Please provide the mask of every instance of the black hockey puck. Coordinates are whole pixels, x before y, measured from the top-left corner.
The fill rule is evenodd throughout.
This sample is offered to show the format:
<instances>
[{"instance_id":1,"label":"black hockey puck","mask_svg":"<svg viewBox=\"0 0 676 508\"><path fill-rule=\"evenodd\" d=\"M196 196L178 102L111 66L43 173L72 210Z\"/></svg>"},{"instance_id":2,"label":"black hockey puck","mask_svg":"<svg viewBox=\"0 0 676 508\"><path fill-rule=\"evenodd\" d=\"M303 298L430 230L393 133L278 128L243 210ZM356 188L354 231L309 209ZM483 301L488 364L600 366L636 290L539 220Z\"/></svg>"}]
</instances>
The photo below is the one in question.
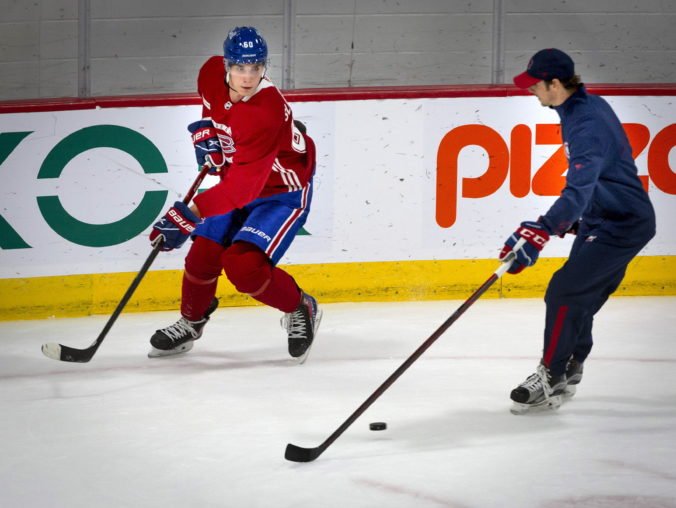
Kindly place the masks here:
<instances>
[{"instance_id":1,"label":"black hockey puck","mask_svg":"<svg viewBox=\"0 0 676 508\"><path fill-rule=\"evenodd\" d=\"M387 428L387 424L384 422L373 422L369 424L369 426L370 430L375 431L385 430Z\"/></svg>"}]
</instances>

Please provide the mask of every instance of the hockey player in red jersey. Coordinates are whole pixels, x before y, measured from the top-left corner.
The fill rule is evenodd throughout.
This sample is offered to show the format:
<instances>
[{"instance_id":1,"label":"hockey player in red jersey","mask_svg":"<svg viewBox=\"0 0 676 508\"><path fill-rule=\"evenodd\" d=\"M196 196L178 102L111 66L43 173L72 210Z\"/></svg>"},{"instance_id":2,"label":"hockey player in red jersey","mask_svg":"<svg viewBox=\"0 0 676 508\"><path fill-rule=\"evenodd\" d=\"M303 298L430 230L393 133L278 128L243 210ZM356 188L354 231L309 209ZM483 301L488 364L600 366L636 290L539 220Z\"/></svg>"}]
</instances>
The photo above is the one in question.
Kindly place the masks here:
<instances>
[{"instance_id":1,"label":"hockey player in red jersey","mask_svg":"<svg viewBox=\"0 0 676 508\"><path fill-rule=\"evenodd\" d=\"M254 27L237 27L229 32L224 44L224 57L214 56L208 59L199 72L198 91L202 99L202 119L189 125L198 163L211 165L211 172L220 176L220 182L195 197L191 207L177 201L166 215L154 225L150 237L153 243L163 238L163 251L178 248L192 235L193 241L186 257L182 286L181 318L173 325L156 331L151 340L151 357L181 353L191 349L219 302L215 297L218 279L222 271L238 291L283 312L282 324L288 330L288 354L302 362L306 359L321 319L321 311L315 299L301 290L291 275L276 266L307 218L312 198L312 179L315 167L315 147L300 121L294 121L292 111L280 92L265 75L267 64L267 43Z\"/></svg>"}]
</instances>

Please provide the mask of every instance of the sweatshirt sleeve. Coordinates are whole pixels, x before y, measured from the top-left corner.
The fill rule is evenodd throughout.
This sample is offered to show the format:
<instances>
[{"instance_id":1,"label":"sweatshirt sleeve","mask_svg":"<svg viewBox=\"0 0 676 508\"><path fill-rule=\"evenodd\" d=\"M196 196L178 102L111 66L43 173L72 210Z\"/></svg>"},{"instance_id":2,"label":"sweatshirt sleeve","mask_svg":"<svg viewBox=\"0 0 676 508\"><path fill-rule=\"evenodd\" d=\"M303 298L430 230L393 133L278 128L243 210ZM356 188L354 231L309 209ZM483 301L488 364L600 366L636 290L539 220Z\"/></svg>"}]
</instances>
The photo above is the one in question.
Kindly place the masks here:
<instances>
[{"instance_id":1,"label":"sweatshirt sleeve","mask_svg":"<svg viewBox=\"0 0 676 508\"><path fill-rule=\"evenodd\" d=\"M578 220L589 205L604 162L605 154L607 147L591 119L578 119L568 135L568 170L566 178L566 184L559 197L552 205L545 215L538 220L544 224L550 234L562 234L569 230L573 223Z\"/></svg>"}]
</instances>

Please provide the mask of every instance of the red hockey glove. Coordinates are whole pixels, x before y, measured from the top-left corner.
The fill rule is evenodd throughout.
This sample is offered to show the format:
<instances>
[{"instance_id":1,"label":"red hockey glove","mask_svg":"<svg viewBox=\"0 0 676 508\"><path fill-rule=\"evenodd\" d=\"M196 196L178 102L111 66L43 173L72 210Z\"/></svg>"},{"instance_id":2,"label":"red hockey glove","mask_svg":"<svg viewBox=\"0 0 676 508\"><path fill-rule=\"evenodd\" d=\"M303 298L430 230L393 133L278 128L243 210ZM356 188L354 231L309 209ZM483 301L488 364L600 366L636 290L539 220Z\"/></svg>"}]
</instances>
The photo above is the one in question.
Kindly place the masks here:
<instances>
[{"instance_id":1,"label":"red hockey glove","mask_svg":"<svg viewBox=\"0 0 676 508\"><path fill-rule=\"evenodd\" d=\"M522 223L515 233L508 238L499 255L500 260L504 259L513 249L516 243L522 238L527 239L522 247L515 251L516 257L508 273L515 274L519 273L526 267L534 265L538 258L540 252L549 239L549 235L541 223L527 221Z\"/></svg>"}]
</instances>

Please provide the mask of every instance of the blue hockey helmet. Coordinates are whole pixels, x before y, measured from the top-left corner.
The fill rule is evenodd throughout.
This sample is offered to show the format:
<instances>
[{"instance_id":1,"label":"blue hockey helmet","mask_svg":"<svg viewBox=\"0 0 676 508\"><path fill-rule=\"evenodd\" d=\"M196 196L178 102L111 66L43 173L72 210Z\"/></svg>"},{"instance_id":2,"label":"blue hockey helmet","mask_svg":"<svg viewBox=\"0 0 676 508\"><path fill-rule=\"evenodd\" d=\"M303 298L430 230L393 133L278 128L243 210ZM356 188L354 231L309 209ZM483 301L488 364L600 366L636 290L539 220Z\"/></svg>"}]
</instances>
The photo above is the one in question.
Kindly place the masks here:
<instances>
[{"instance_id":1,"label":"blue hockey helmet","mask_svg":"<svg viewBox=\"0 0 676 508\"><path fill-rule=\"evenodd\" d=\"M226 62L240 64L250 64L267 61L268 51L266 42L256 29L252 27L235 27L229 32L227 37L224 42L224 58Z\"/></svg>"}]
</instances>

